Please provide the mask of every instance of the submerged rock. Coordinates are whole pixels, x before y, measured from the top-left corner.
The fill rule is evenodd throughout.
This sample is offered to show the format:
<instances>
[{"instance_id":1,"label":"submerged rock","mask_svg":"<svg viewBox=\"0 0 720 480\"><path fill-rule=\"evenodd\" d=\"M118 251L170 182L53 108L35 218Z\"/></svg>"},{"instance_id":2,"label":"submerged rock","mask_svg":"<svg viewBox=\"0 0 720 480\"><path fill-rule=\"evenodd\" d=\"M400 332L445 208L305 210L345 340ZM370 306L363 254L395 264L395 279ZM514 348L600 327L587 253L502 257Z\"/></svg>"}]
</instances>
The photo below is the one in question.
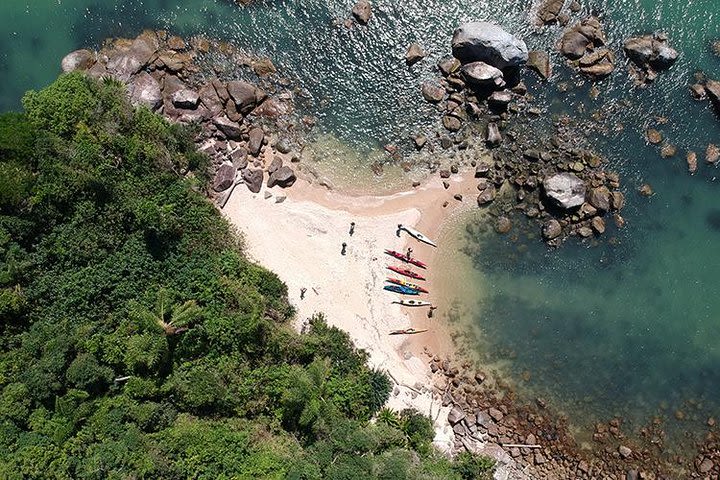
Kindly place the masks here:
<instances>
[{"instance_id":1,"label":"submerged rock","mask_svg":"<svg viewBox=\"0 0 720 480\"><path fill-rule=\"evenodd\" d=\"M454 31L452 42L452 49L453 55L464 63L484 62L499 69L521 66L527 62L528 52L525 42L510 34L497 25L489 22L471 22L462 25Z\"/></svg>"},{"instance_id":2,"label":"submerged rock","mask_svg":"<svg viewBox=\"0 0 720 480\"><path fill-rule=\"evenodd\" d=\"M568 209L578 207L584 203L585 199L586 187L583 181L578 177L571 173L560 173L545 178L543 181L543 186L545 193L552 203L561 208Z\"/></svg>"}]
</instances>

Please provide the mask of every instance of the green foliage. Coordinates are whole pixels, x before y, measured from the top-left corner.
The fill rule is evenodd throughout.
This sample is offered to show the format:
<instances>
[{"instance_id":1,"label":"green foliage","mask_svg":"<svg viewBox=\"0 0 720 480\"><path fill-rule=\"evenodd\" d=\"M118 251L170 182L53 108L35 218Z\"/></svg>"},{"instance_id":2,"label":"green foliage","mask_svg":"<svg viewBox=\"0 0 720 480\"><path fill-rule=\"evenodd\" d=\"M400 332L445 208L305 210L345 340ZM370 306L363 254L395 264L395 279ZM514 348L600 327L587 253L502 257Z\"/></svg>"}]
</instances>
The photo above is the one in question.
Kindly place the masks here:
<instances>
[{"instance_id":1,"label":"green foliage","mask_svg":"<svg viewBox=\"0 0 720 480\"><path fill-rule=\"evenodd\" d=\"M468 452L461 452L456 458L452 469L464 480L489 480L493 477L491 474L495 466L495 461L486 456L472 454Z\"/></svg>"},{"instance_id":2,"label":"green foliage","mask_svg":"<svg viewBox=\"0 0 720 480\"><path fill-rule=\"evenodd\" d=\"M0 115L0 345L0 478L113 479L142 478L252 479L393 478L454 479L478 466L465 459L457 471L429 448L433 432L429 421L415 412L392 413L381 409L376 423L368 422L388 400L391 384L386 374L367 368L367 354L355 348L346 333L327 325L321 315L312 318L308 332L300 336L288 326L294 311L287 301L287 288L276 275L248 261L242 254L240 239L201 193L207 178L207 159L193 148L194 130L171 124L146 109L131 109L119 81L97 82L79 74L69 74L40 92L29 92L23 100L26 113Z\"/></svg>"}]
</instances>

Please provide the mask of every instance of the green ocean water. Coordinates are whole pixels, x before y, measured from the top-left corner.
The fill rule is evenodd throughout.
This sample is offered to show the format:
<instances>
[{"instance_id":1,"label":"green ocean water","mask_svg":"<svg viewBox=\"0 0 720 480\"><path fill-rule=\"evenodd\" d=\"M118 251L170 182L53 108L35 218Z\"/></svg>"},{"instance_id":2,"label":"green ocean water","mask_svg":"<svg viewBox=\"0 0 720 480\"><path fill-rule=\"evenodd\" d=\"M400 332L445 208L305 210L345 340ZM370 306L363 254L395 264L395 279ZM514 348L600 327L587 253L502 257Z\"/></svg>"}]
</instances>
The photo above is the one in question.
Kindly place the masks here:
<instances>
[{"instance_id":1,"label":"green ocean water","mask_svg":"<svg viewBox=\"0 0 720 480\"><path fill-rule=\"evenodd\" d=\"M703 165L696 176L686 174L683 154L691 149L702 153L709 142L720 143L720 118L706 103L693 102L686 89L698 69L720 78L720 58L713 55L708 45L720 34L720 4L715 0L584 0L583 12L602 16L610 42L617 47L627 35L663 30L683 56L647 90L634 88L624 72L624 56L618 55L618 73L598 84L600 95L595 101L588 97L589 84L572 75L554 53L556 78L546 87L529 75L527 82L538 103L552 113L590 118L595 111L612 111L603 117L609 133L593 135L592 143L621 174L629 204L623 213L628 223L624 230L609 229L615 244L570 241L562 249L550 251L538 240L520 231L517 240L474 232L466 238L469 259L490 287L479 298L472 320L487 339L476 347L484 360L508 365L506 373L529 398L542 394L579 426L620 413L638 424L659 413L670 418L681 408L688 418L680 426L697 430L706 417L720 415L720 208L717 169ZM23 91L44 87L58 75L61 56L79 47L96 46L107 36L133 36L145 28L163 28L182 35L204 34L270 56L282 72L304 90L310 112L319 117L318 131L343 146L317 154L330 164L343 160L332 152L354 149L360 158L377 158L376 149L387 142L406 144L409 133L432 132L438 125L438 114L417 94L422 79L436 77L435 61L449 52L449 37L458 22L477 19L494 20L526 39L530 48L552 48L560 32L558 27L539 30L528 23L529 1L464 2L457 0L374 1L374 17L368 28L346 29L338 24L348 16L352 2L313 0L258 1L249 8L239 8L230 0L130 0L119 2L80 0L10 0L0 3L0 111L18 109ZM656 148L645 144L642 132L652 125L679 148L676 158L661 159ZM402 61L407 45L416 40L430 52L430 58L409 70ZM635 188L648 181L657 193L649 200L636 195ZM556 86L566 80L572 89L562 93ZM658 126L656 116L667 117L667 123Z\"/></svg>"}]
</instances>

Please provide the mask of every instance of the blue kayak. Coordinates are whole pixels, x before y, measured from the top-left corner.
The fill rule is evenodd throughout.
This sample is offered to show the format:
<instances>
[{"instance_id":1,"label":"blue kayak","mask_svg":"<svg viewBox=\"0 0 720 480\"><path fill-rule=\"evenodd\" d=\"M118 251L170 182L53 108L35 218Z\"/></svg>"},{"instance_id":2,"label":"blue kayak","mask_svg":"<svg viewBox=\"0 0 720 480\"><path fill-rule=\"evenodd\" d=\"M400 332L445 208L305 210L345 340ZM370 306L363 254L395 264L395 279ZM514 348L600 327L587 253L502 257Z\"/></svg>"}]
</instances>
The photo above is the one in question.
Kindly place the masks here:
<instances>
[{"instance_id":1,"label":"blue kayak","mask_svg":"<svg viewBox=\"0 0 720 480\"><path fill-rule=\"evenodd\" d=\"M410 295L419 295L419 291L415 289L399 285L385 285L384 288L385 290L401 294Z\"/></svg>"}]
</instances>

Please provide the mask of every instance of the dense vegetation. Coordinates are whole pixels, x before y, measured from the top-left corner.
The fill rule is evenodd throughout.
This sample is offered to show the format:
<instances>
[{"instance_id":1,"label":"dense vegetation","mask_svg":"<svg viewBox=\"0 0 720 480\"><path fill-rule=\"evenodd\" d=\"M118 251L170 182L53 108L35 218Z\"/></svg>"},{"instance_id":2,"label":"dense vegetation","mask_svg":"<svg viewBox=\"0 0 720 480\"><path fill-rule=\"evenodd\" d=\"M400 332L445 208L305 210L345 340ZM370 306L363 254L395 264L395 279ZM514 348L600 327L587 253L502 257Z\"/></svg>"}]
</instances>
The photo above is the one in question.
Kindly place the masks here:
<instances>
[{"instance_id":1,"label":"dense vegetation","mask_svg":"<svg viewBox=\"0 0 720 480\"><path fill-rule=\"evenodd\" d=\"M391 390L387 376L366 367L366 354L355 349L345 334L314 317L306 334L298 335L286 324L293 314L284 284L273 274L245 260L239 239L201 193L206 182L205 159L194 150L192 130L171 124L145 109L134 110L126 103L122 85L112 81L98 83L80 75L66 75L41 92L28 92L23 101L25 113L0 115L0 479L132 479L381 478L472 479L487 469L487 462L464 456L454 464L432 453L430 421L416 413L381 410Z\"/></svg>"}]
</instances>

